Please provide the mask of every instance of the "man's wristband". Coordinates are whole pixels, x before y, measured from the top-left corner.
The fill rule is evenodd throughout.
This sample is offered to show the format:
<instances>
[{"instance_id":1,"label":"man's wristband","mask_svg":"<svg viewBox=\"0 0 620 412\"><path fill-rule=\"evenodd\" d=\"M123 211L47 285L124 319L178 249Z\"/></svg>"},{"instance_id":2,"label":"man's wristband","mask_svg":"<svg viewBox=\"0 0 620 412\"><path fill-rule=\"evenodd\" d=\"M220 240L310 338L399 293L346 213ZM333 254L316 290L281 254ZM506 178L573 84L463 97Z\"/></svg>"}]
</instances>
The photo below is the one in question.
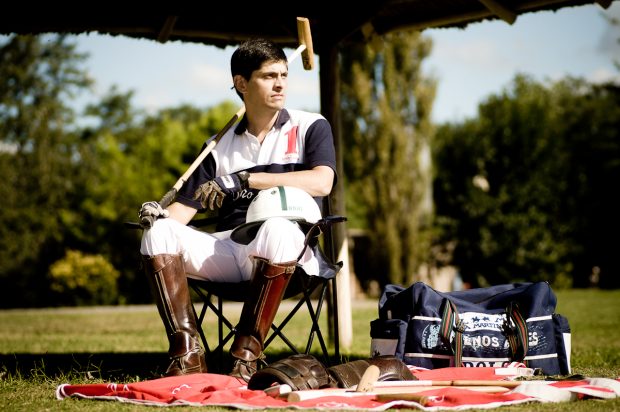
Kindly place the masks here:
<instances>
[{"instance_id":1,"label":"man's wristband","mask_svg":"<svg viewBox=\"0 0 620 412\"><path fill-rule=\"evenodd\" d=\"M247 189L249 186L249 181L250 173L246 171L241 171L237 173L236 173L240 181L242 190L243 189Z\"/></svg>"}]
</instances>

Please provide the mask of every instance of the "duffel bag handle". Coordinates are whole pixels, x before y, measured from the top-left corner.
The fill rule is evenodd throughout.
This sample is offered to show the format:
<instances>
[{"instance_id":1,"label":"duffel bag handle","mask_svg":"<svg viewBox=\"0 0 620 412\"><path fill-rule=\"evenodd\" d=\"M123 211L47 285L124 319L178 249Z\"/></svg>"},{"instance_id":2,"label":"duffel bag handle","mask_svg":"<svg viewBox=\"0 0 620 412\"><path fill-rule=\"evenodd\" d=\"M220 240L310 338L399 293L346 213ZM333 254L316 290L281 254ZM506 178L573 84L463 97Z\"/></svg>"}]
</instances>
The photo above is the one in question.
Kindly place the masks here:
<instances>
[{"instance_id":1,"label":"duffel bag handle","mask_svg":"<svg viewBox=\"0 0 620 412\"><path fill-rule=\"evenodd\" d=\"M440 333L445 342L448 343L454 356L454 364L457 368L462 366L463 340L463 334L465 330L463 323L459 317L458 311L453 302L448 299L444 299L440 329ZM455 335L453 341L451 338L453 331Z\"/></svg>"},{"instance_id":2,"label":"duffel bag handle","mask_svg":"<svg viewBox=\"0 0 620 412\"><path fill-rule=\"evenodd\" d=\"M503 331L508 341L511 353L511 357L513 361L522 362L528 351L529 346L528 337L528 331L526 322L520 311L517 302L510 302L506 310L506 319L503 325Z\"/></svg>"},{"instance_id":3,"label":"duffel bag handle","mask_svg":"<svg viewBox=\"0 0 620 412\"><path fill-rule=\"evenodd\" d=\"M512 361L522 362L528 351L528 334L527 325L525 319L522 315L516 302L511 302L506 309L506 319L502 327L507 340L508 340ZM462 366L463 344L463 336L465 328L459 316L458 311L454 303L448 299L444 299L440 329L441 336L451 349L454 356L454 364L457 368ZM454 333L454 339L452 340L452 333Z\"/></svg>"}]
</instances>

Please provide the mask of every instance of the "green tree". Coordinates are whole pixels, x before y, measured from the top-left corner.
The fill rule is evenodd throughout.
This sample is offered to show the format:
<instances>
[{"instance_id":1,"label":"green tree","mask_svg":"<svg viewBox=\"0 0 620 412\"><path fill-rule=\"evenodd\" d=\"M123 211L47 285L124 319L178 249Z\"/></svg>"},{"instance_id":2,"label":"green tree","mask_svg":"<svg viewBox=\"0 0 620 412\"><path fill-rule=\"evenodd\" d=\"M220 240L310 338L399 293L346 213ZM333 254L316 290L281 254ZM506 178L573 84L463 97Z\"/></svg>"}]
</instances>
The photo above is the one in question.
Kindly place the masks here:
<instances>
[{"instance_id":1,"label":"green tree","mask_svg":"<svg viewBox=\"0 0 620 412\"><path fill-rule=\"evenodd\" d=\"M119 292L130 302L142 302L151 298L144 286L144 280L139 268L139 238L142 231L129 229L122 223L137 220L137 212L141 203L148 200L159 200L174 184L198 155L199 150L206 139L217 132L232 116L237 109L228 101L203 111L186 105L164 109L152 116L147 116L133 109L131 104L132 92L122 93L113 88L100 102L87 108L86 113L93 118L95 125L82 132L84 143L81 147L81 156L83 160L81 198L71 218L73 231L74 246L80 250L104 254L122 273Z\"/></svg>"},{"instance_id":2,"label":"green tree","mask_svg":"<svg viewBox=\"0 0 620 412\"><path fill-rule=\"evenodd\" d=\"M568 78L547 86L524 76L517 76L511 86L500 94L491 96L479 106L478 118L458 124L447 124L438 129L434 155L436 170L434 193L436 202L437 222L442 229L441 243L455 242L453 262L460 270L464 280L475 286L508 282L546 280L564 285L572 279L577 286L587 285L592 271L601 273L603 285L615 282L618 265L612 258L618 243L611 234L620 229L619 220L614 211L620 206L610 192L620 177L620 140L617 133L620 129L619 88L611 84L600 86L591 85L582 80Z\"/></svg>"},{"instance_id":3,"label":"green tree","mask_svg":"<svg viewBox=\"0 0 620 412\"><path fill-rule=\"evenodd\" d=\"M67 305L91 305L95 304L106 305L117 303L118 298L117 283L120 273L101 255L86 255L78 251L68 250L64 258L52 264L49 271L50 285L51 292L57 294L56 302Z\"/></svg>"},{"instance_id":4,"label":"green tree","mask_svg":"<svg viewBox=\"0 0 620 412\"><path fill-rule=\"evenodd\" d=\"M69 194L74 190L72 177L75 170L72 160L75 153L75 142L68 130L74 120L74 113L65 103L92 83L80 66L85 57L75 52L75 44L70 44L64 36L31 37L27 36L11 36L0 47L0 116L0 170L3 174L0 184L0 190L4 203L0 211L0 274L1 306L19 306L35 303L47 286L45 278L47 265L64 254L62 243L63 228L59 216L69 205ZM16 288L24 293L15 293Z\"/></svg>"},{"instance_id":5,"label":"green tree","mask_svg":"<svg viewBox=\"0 0 620 412\"><path fill-rule=\"evenodd\" d=\"M373 273L386 275L379 281L406 284L410 282L420 263L428 257L428 246L424 230L430 222L431 211L429 206L430 170L426 161L433 131L430 120L430 115L435 93L435 81L423 75L421 69L422 60L429 55L432 47L431 40L415 32L400 31L384 36L381 42L349 46L341 52L342 107L343 139L347 151L344 164L351 215L360 217L356 224L366 229L370 235L369 255Z\"/></svg>"},{"instance_id":6,"label":"green tree","mask_svg":"<svg viewBox=\"0 0 620 412\"><path fill-rule=\"evenodd\" d=\"M75 113L68 105L78 93L87 91L91 81L80 65L87 56L76 53L74 44L62 36L13 36L0 46L0 132L0 191L6 203L0 211L0 306L10 307L57 304L71 302L88 303L121 301L140 302L151 299L139 270L139 231L126 229L124 221L136 221L139 205L146 200L159 199L176 181L195 158L204 141L223 127L237 109L230 101L211 108L201 109L185 106L169 108L150 116L134 108L131 102L133 92L123 92L114 87L98 102L86 108L87 127L77 126ZM95 256L111 265L105 269L105 273L118 273L118 291L108 287L105 297L99 293L83 293L79 296L61 296L72 293L68 288L49 294L55 271L67 266L61 259L71 251L84 256ZM93 276L100 276L102 264L83 266ZM71 273L77 279L85 279L86 273Z\"/></svg>"}]
</instances>

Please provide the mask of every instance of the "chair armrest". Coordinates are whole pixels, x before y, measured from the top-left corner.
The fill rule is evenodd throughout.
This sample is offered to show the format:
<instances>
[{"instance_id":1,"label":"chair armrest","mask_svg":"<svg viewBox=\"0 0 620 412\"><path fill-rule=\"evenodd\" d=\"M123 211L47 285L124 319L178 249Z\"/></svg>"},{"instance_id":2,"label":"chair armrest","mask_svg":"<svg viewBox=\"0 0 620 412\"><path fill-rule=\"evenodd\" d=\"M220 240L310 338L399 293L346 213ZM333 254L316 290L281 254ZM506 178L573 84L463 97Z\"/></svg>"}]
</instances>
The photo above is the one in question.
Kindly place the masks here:
<instances>
[{"instance_id":1,"label":"chair armrest","mask_svg":"<svg viewBox=\"0 0 620 412\"><path fill-rule=\"evenodd\" d=\"M325 222L326 225L331 226L332 224L339 223L346 221L347 221L347 217L338 215L330 215L321 219L319 222Z\"/></svg>"}]
</instances>

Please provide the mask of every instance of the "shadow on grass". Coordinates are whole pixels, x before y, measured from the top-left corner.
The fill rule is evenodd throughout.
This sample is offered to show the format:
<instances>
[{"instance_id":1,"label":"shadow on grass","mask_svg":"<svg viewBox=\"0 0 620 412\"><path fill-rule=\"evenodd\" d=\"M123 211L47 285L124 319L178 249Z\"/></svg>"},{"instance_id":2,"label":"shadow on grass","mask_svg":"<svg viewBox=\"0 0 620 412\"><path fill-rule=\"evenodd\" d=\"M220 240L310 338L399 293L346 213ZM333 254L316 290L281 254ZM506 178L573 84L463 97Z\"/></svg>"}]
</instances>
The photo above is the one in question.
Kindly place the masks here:
<instances>
[{"instance_id":1,"label":"shadow on grass","mask_svg":"<svg viewBox=\"0 0 620 412\"><path fill-rule=\"evenodd\" d=\"M36 354L26 353L0 354L0 368L10 375L25 378L43 375L50 378L62 376L80 376L90 379L116 380L131 377L145 379L160 378L168 363L168 355L164 353L141 353L125 352L123 353L54 353Z\"/></svg>"},{"instance_id":2,"label":"shadow on grass","mask_svg":"<svg viewBox=\"0 0 620 412\"><path fill-rule=\"evenodd\" d=\"M167 368L169 361L167 353L145 352L124 352L120 353L52 353L38 354L26 353L0 354L0 371L27 379L34 376L58 377L65 376L83 377L87 379L101 379L105 381L118 381L130 379L153 379L161 377ZM221 354L211 353L208 357L209 372L226 374L230 372L233 361L228 353ZM288 350L281 351L268 351L266 361L270 363L294 354ZM336 359L332 357L326 366L334 365L362 358ZM319 353L311 353L325 364L326 362Z\"/></svg>"}]
</instances>

